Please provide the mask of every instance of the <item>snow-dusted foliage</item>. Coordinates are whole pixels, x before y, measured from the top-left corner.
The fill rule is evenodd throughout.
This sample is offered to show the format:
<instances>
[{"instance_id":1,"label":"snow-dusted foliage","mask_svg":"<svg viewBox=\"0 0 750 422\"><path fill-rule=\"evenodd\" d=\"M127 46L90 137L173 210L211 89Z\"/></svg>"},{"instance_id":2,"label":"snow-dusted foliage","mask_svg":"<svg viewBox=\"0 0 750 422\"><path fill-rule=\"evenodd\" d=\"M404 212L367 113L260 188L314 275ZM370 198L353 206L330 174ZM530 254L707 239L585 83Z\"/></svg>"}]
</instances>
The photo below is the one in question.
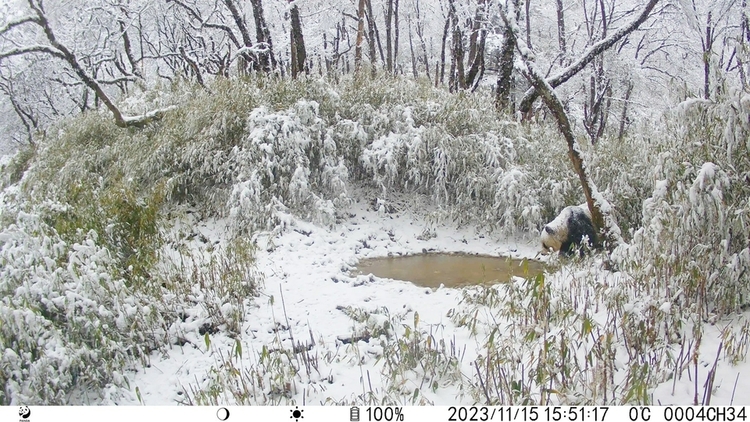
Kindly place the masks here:
<instances>
[{"instance_id":1,"label":"snow-dusted foliage","mask_svg":"<svg viewBox=\"0 0 750 422\"><path fill-rule=\"evenodd\" d=\"M122 179L153 187L163 184L167 200L190 203L211 214L229 215L236 232L276 226L288 212L326 225L335 221L336 212L350 201L349 184L355 181L378 189L381 201L396 193L428 195L444 215L462 224L478 223L487 229L509 234L536 231L566 205L582 201L579 185L567 162L564 147L554 127L542 125L522 125L496 113L490 96L454 95L421 82L383 77L372 80L350 79L334 84L320 80L270 81L263 79L219 81L209 91L200 91L187 100L184 88L176 87L174 95L184 99L185 105L165 116L162 122L141 131L120 131L100 115L88 114L55 130L57 140L42 148L43 177L69 186L104 169ZM77 156L69 156L74 147Z\"/></svg>"},{"instance_id":2,"label":"snow-dusted foliage","mask_svg":"<svg viewBox=\"0 0 750 422\"><path fill-rule=\"evenodd\" d=\"M364 181L380 189L384 197L393 192L426 194L454 220L462 224L479 223L489 229L508 234L536 230L571 198L577 196L574 176L567 168L561 143L549 141L557 136L552 128L520 125L496 113L491 97L454 95L422 85L400 81L386 88L369 87L369 91L382 92L384 98L369 102L357 118L356 125L367 138L359 159ZM547 151L544 158L537 153L542 150Z\"/></svg>"},{"instance_id":3,"label":"snow-dusted foliage","mask_svg":"<svg viewBox=\"0 0 750 422\"><path fill-rule=\"evenodd\" d=\"M150 300L144 300L128 287L124 279L118 277L117 262L109 251L99 244L97 232L79 233L75 242L66 242L37 214L11 211L3 206L2 219L11 224L4 225L0 237L0 343L4 348L0 355L0 384L4 386L0 393L0 403L68 404L70 393L80 386L89 385L104 389L110 386L124 386L127 381L123 374L125 365L135 359L142 359L156 346L158 334L149 328L158 322L159 316Z\"/></svg>"},{"instance_id":4,"label":"snow-dusted foliage","mask_svg":"<svg viewBox=\"0 0 750 422\"><path fill-rule=\"evenodd\" d=\"M680 105L663 152L659 156L652 177L657 180L651 197L643 202L643 227L635 232L632 243L615 252L615 258L622 261L636 283L652 285L663 298L693 314L704 316L733 312L750 302L750 226L747 221L750 214L748 178L750 174L750 128L747 124L750 112L745 95L738 99L715 103L699 100L686 102Z\"/></svg>"},{"instance_id":5,"label":"snow-dusted foliage","mask_svg":"<svg viewBox=\"0 0 750 422\"><path fill-rule=\"evenodd\" d=\"M0 220L0 314L2 403L68 403L69 392L88 384L102 388L124 384L123 370L151 350L171 344L210 344L207 333L240 331L261 279L253 268L253 244L205 242L205 250L171 250L165 213L189 208L198 221L209 215L225 218L238 242L257 229L283 229L288 222L306 220L326 227L347 218L347 207L354 199L382 205L392 199L416 198L413 204L431 201L433 216L488 231L537 237L539 229L566 206L583 202L582 194L556 127L542 123L519 123L495 111L491 96L451 94L426 83L388 77L343 79L339 82L301 78L293 81L259 77L217 81L205 89L176 84L172 93L132 100L159 105L171 94L183 105L143 129L117 129L106 114L88 113L53 127L35 149L0 163L3 187ZM611 204L628 240L606 261L618 274L603 270L512 284L497 298L486 292L466 298L470 306L455 312L457 325L468 324L476 334L476 306L490 307L488 327L494 326L493 306L515 331L496 343L489 327L488 357L478 368L501 386L495 392L470 386L477 400L493 395L499 403L547 402L549 384L560 388L560 403L649 402L645 390L669 373L667 350L676 338L685 339L686 320L699 330L702 318L728 314L750 303L749 252L750 98L742 96L715 103L701 100L686 102L654 128L645 123L620 140L603 135L595 146L579 143L592 177ZM382 348L392 382L422 380L436 386L457 381L459 368L447 347L437 348L415 319L412 331ZM249 397L238 383L237 403L276 402L296 393L285 386L301 366L288 366L287 343L261 352L254 368L262 376ZM232 377L233 366L223 366L207 387L243 381ZM431 363L437 372L416 373L406 367ZM212 403L220 397L191 392L197 402ZM418 350L424 359L417 362L399 346ZM524 380L517 388L501 388L509 378ZM731 359L744 359L743 342ZM562 359L567 359L567 373L556 367ZM646 369L640 356L657 365ZM228 362L244 355L238 348ZM516 365L531 360L537 367Z\"/></svg>"},{"instance_id":6,"label":"snow-dusted foliage","mask_svg":"<svg viewBox=\"0 0 750 422\"><path fill-rule=\"evenodd\" d=\"M248 119L249 132L238 146L234 147L227 157L236 173L236 180L229 198L230 218L235 228L274 228L278 222L266 217L279 207L289 207L307 219L326 224L334 224L336 206L342 207L348 201L347 190L348 169L331 136L327 133L325 124L319 116L317 103L301 100L284 113L274 113L263 107L253 110Z\"/></svg>"}]
</instances>

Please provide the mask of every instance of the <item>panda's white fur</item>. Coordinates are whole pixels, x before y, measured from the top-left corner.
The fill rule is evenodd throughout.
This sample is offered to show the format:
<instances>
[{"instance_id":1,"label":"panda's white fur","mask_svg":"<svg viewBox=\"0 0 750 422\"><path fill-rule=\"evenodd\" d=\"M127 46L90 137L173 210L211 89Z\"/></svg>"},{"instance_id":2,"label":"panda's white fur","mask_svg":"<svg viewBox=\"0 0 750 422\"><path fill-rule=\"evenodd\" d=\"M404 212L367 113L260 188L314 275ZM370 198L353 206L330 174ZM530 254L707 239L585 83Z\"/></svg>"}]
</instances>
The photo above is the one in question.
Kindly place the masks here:
<instances>
[{"instance_id":1,"label":"panda's white fur","mask_svg":"<svg viewBox=\"0 0 750 422\"><path fill-rule=\"evenodd\" d=\"M596 233L593 225L590 211L586 203L576 206L569 206L563 209L557 217L543 228L541 235L541 244L544 254L550 251L560 251L566 254L571 254L580 247L586 237L590 244L596 241Z\"/></svg>"}]
</instances>

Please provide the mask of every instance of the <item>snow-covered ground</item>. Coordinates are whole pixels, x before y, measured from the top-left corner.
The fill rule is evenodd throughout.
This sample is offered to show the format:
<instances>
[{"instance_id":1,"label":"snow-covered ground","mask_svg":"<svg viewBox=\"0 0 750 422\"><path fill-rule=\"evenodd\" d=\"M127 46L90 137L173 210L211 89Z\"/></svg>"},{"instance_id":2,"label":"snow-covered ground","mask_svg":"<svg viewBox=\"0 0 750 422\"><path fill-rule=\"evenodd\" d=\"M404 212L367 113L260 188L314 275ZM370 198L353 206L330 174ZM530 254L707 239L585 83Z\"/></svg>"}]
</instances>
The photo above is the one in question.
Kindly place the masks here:
<instances>
[{"instance_id":1,"label":"snow-covered ground","mask_svg":"<svg viewBox=\"0 0 750 422\"><path fill-rule=\"evenodd\" d=\"M472 336L467 328L456 326L446 314L458 306L462 290L450 288L428 289L404 282L363 275L351 276L351 270L359 259L430 251L478 253L498 256L535 257L538 246L536 241L503 240L479 233L476 227L454 228L447 225L426 223L425 214L401 208L392 213L374 211L367 200L353 205L345 219L334 228L322 227L290 217L285 228L280 234L264 233L256 236L256 266L265 275L262 295L245 307L246 317L240 340L243 357L233 364L239 368L257 367L264 346L292 349L292 341L305 346L314 364L307 369L303 362L298 376L290 376L285 398L300 404L326 404L364 402L370 393L381 397L388 389L388 381L383 374L382 346L376 338L351 342L352 337L361 334L361 326L343 311L349 307L373 312L365 324L376 326L389 316L400 315L405 324L412 325L417 312L420 327L431 332L437 340L443 339L459 350L461 369L467 378L475 375L472 363L481 350L484 335ZM206 388L210 378L209 373L236 350L236 340L221 332L210 335L210 346L197 331L186 335L187 343L153 355L149 367L135 369L130 378L131 392L110 403L158 405L186 403L198 388ZM717 365L712 404L750 404L746 391L750 388L750 364L744 361L734 367L721 359ZM696 387L695 368L691 367L678 380L664 383L653 391L654 402L664 404L692 404ZM458 387L460 383L448 383L435 390L421 385L416 378L405 390L420 387L421 403L440 405L473 403L473 398ZM697 380L700 401L706 376L712 367L721 338L721 330L729 321L705 329ZM226 239L224 223L199 221L193 228L207 244L221 243ZM228 394L218 398L231 405L232 400Z\"/></svg>"}]
</instances>

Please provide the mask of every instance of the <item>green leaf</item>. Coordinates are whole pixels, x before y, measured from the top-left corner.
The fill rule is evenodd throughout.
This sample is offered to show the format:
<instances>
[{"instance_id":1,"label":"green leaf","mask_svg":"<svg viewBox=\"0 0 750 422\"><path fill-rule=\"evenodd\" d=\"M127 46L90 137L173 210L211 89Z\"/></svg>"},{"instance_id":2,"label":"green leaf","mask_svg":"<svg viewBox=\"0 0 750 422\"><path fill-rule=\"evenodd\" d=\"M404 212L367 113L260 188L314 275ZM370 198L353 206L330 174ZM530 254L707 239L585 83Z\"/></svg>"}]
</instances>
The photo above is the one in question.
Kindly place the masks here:
<instances>
[{"instance_id":1,"label":"green leaf","mask_svg":"<svg viewBox=\"0 0 750 422\"><path fill-rule=\"evenodd\" d=\"M239 339L238 338L235 342L235 354L239 359L242 355L242 347L241 343Z\"/></svg>"}]
</instances>

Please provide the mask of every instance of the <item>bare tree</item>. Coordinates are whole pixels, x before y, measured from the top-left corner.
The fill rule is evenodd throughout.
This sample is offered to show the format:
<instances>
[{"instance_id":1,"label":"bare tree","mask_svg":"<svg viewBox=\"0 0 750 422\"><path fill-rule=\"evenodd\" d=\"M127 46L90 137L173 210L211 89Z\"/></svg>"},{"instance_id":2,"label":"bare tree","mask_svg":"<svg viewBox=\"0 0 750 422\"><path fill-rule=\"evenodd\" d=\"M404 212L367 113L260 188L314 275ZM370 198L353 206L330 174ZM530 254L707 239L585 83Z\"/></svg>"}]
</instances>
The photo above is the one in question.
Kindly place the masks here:
<instances>
[{"instance_id":1,"label":"bare tree","mask_svg":"<svg viewBox=\"0 0 750 422\"><path fill-rule=\"evenodd\" d=\"M16 56L41 53L50 55L64 61L82 82L95 93L97 100L102 102L114 116L115 122L119 127L142 126L150 122L161 118L170 108L157 110L138 116L127 116L122 113L106 92L101 82L84 69L76 55L58 40L47 18L41 0L27 0L31 15L10 23L4 28L0 28L0 36L4 36L12 29L24 25L33 24L42 31L48 44L37 44L14 48L0 52L0 61Z\"/></svg>"},{"instance_id":2,"label":"bare tree","mask_svg":"<svg viewBox=\"0 0 750 422\"><path fill-rule=\"evenodd\" d=\"M376 44L380 46L380 41L378 35L373 13L371 0L366 0L366 12L368 31L367 39L369 48L369 53L372 72L375 74L375 66L377 61ZM381 59L383 59L383 51L380 47Z\"/></svg>"},{"instance_id":3,"label":"bare tree","mask_svg":"<svg viewBox=\"0 0 750 422\"><path fill-rule=\"evenodd\" d=\"M34 145L34 134L39 128L39 118L31 107L26 106L19 101L14 82L12 77L0 72L0 90L8 99L13 110L26 131L26 138L29 145Z\"/></svg>"},{"instance_id":4,"label":"bare tree","mask_svg":"<svg viewBox=\"0 0 750 422\"><path fill-rule=\"evenodd\" d=\"M438 77L438 73L436 68L436 79L435 86L444 82L445 69L446 55L446 49L447 39L449 31L451 20L450 14L445 18L445 22L442 36L440 61L438 62L437 67L440 69L439 74L439 80Z\"/></svg>"},{"instance_id":5,"label":"bare tree","mask_svg":"<svg viewBox=\"0 0 750 422\"><path fill-rule=\"evenodd\" d=\"M584 84L584 90L587 94L584 103L584 115L583 124L592 144L596 144L603 134L608 118L612 93L611 82L604 70L605 64L603 52L592 61L588 84ZM608 22L613 18L614 6L607 12L604 0L594 1L591 17L586 9L586 2L584 2L584 15L590 44L607 37Z\"/></svg>"},{"instance_id":6,"label":"bare tree","mask_svg":"<svg viewBox=\"0 0 750 422\"><path fill-rule=\"evenodd\" d=\"M268 45L269 52L266 57L267 63L263 63L261 65L271 69L276 67L276 60L273 51L273 44L268 26L266 22L264 11L263 12L262 0L250 0L252 6L256 29L256 43Z\"/></svg>"},{"instance_id":7,"label":"bare tree","mask_svg":"<svg viewBox=\"0 0 750 422\"><path fill-rule=\"evenodd\" d=\"M460 23L459 23L455 4L455 0L449 0L449 9L448 16L451 23L451 64L449 78L449 88L452 93L461 88L465 88L465 82L464 54L463 37L463 32Z\"/></svg>"},{"instance_id":8,"label":"bare tree","mask_svg":"<svg viewBox=\"0 0 750 422\"><path fill-rule=\"evenodd\" d=\"M479 0L478 4L472 24L471 34L469 40L469 55L468 60L469 68L463 88L471 88L472 91L476 89L483 76L485 65L485 49L487 33L486 26L487 19L486 0Z\"/></svg>"},{"instance_id":9,"label":"bare tree","mask_svg":"<svg viewBox=\"0 0 750 422\"><path fill-rule=\"evenodd\" d=\"M566 65L566 60L565 58L567 54L565 23L563 0L556 0L557 23L558 29L558 42L561 54L560 59L560 65Z\"/></svg>"},{"instance_id":10,"label":"bare tree","mask_svg":"<svg viewBox=\"0 0 750 422\"><path fill-rule=\"evenodd\" d=\"M685 7L685 11L688 15L688 19L691 25L700 34L701 48L701 52L700 56L703 67L703 99L711 99L711 73L713 61L716 53L714 46L722 32L726 30L726 25L719 27L718 23L727 20L730 11L735 7L736 1L731 0L720 2L712 2L708 4L704 4L705 9L700 11L698 4L693 0L689 6ZM705 12L705 24L701 27L699 23L703 11Z\"/></svg>"},{"instance_id":11,"label":"bare tree","mask_svg":"<svg viewBox=\"0 0 750 422\"><path fill-rule=\"evenodd\" d=\"M355 48L355 72L357 72L361 69L362 63L362 44L364 40L365 12L366 0L359 0L358 7L357 22L358 20L357 34Z\"/></svg>"},{"instance_id":12,"label":"bare tree","mask_svg":"<svg viewBox=\"0 0 750 422\"><path fill-rule=\"evenodd\" d=\"M388 72L393 72L394 69L393 64L393 50L392 29L392 25L394 10L394 0L387 0L386 10L385 14L386 36L386 68ZM410 46L411 44L411 23L409 23L410 29Z\"/></svg>"},{"instance_id":13,"label":"bare tree","mask_svg":"<svg viewBox=\"0 0 750 422\"><path fill-rule=\"evenodd\" d=\"M415 30L420 41L423 56L423 60L425 67L425 71L428 78L430 77L430 70L429 61L425 39L424 34L424 23L421 16L419 0L416 0L415 6L416 20L417 21Z\"/></svg>"},{"instance_id":14,"label":"bare tree","mask_svg":"<svg viewBox=\"0 0 750 422\"><path fill-rule=\"evenodd\" d=\"M648 2L633 20L624 26L615 31L605 38L589 47L580 57L568 66L552 76L546 79L550 86L554 88L564 83L574 76L583 69L600 54L611 47L616 43L633 32L647 19L659 0L649 0ZM538 96L537 87L531 87L524 95L519 105L519 110L523 113L528 113L531 109L532 104Z\"/></svg>"}]
</instances>

